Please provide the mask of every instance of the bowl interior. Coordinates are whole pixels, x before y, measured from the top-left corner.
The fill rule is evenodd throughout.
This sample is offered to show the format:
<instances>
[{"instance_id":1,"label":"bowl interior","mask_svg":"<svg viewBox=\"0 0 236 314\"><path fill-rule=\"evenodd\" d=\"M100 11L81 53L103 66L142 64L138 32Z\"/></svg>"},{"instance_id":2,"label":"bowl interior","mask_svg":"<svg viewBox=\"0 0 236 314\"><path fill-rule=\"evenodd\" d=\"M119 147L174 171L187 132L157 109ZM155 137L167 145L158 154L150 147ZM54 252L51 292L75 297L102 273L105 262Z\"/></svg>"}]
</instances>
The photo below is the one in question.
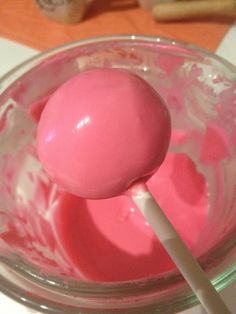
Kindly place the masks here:
<instances>
[{"instance_id":1,"label":"bowl interior","mask_svg":"<svg viewBox=\"0 0 236 314\"><path fill-rule=\"evenodd\" d=\"M208 215L207 222L191 249L196 256L200 258L206 270L210 270L220 264L226 255L235 250L235 236L236 222L234 218L236 211L235 196L236 142L236 73L234 68L215 57L199 50L170 41L136 38L112 39L87 42L56 50L37 58L14 72L2 82L0 102L0 170L1 174L0 183L1 192L0 199L0 248L3 259L23 265L22 269L29 274L37 274L38 279L53 276L53 282L62 282L71 278L77 278L73 285L84 284L84 279L68 262L58 244L52 217L60 201L61 191L47 177L37 157L35 146L35 132L40 114L48 98L57 87L78 72L97 67L111 67L127 69L142 77L154 87L166 102L170 112L174 131L171 142L170 152L174 154L184 154L190 158L199 173L205 177L208 193ZM177 273L172 268L165 277L172 278ZM163 274L158 274L155 279L163 281Z\"/></svg>"}]
</instances>

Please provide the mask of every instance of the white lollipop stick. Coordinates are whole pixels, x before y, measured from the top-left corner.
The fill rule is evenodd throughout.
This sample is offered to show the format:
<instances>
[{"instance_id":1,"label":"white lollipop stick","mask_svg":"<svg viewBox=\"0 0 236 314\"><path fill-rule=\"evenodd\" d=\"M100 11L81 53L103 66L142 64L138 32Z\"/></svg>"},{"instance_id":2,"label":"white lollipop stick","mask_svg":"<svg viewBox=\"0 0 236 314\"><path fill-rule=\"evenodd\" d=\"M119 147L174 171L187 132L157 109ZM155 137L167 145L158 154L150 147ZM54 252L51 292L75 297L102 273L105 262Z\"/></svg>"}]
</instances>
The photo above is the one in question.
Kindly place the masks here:
<instances>
[{"instance_id":1,"label":"white lollipop stick","mask_svg":"<svg viewBox=\"0 0 236 314\"><path fill-rule=\"evenodd\" d=\"M207 312L211 314L230 314L230 311L229 311L219 295L196 260L185 245L164 213L148 190L147 186L144 183L133 186L131 190L132 194L131 196L134 202L141 211L154 232L157 236L164 247L192 289Z\"/></svg>"}]
</instances>

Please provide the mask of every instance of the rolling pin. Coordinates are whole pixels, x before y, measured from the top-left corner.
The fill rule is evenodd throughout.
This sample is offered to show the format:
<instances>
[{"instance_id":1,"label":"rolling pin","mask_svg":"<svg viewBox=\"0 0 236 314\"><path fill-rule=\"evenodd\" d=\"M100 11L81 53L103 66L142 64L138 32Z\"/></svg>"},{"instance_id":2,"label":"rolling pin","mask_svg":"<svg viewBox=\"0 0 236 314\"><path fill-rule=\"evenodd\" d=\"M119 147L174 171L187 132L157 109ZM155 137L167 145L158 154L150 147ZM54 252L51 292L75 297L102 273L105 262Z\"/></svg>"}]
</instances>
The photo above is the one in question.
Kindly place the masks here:
<instances>
[{"instance_id":1,"label":"rolling pin","mask_svg":"<svg viewBox=\"0 0 236 314\"><path fill-rule=\"evenodd\" d=\"M156 20L159 21L165 22L181 20L188 20L197 18L214 17L220 17L225 16L232 17L236 17L236 0L209 0L201 1L197 0L190 1L186 0L183 1L159 3L154 6L152 10L153 15Z\"/></svg>"}]
</instances>

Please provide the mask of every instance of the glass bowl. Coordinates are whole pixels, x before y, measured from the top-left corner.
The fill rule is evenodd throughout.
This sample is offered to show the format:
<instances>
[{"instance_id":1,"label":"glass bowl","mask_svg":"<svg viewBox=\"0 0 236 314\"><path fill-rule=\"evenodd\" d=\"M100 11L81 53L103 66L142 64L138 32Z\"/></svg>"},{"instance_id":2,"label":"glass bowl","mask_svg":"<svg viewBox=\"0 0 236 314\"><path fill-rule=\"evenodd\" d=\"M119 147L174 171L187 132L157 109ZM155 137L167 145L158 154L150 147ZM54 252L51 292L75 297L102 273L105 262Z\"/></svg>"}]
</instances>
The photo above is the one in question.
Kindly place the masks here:
<instances>
[{"instance_id":1,"label":"glass bowl","mask_svg":"<svg viewBox=\"0 0 236 314\"><path fill-rule=\"evenodd\" d=\"M205 176L208 187L208 221L192 250L217 290L221 290L236 280L236 202L235 198L236 180L236 124L236 70L234 66L214 55L195 47L186 44L157 37L145 37L132 35L95 38L69 44L41 54L15 68L0 80L0 185L1 189L0 204L0 290L12 298L36 310L47 313L101 313L154 313L175 313L193 306L199 302L176 269L172 269L163 273L149 277L118 282L96 282L83 280L76 276L66 263L60 251L56 248L53 227L48 218L57 204L59 189L48 180L39 162L35 150L35 132L40 113L50 94L61 84L80 71L96 67L113 67L127 69L144 78L156 89L167 103L175 132L170 147L171 152L188 155L195 164L199 172Z\"/></svg>"}]
</instances>

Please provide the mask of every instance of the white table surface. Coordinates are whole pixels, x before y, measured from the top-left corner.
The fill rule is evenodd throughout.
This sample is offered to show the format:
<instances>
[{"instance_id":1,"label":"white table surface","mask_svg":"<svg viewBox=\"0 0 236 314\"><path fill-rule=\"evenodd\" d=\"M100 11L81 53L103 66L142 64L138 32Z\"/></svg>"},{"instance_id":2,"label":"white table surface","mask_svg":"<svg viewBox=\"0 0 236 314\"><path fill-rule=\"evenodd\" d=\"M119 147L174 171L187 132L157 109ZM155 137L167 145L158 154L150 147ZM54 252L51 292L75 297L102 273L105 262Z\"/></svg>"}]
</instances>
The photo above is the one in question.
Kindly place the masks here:
<instances>
[{"instance_id":1,"label":"white table surface","mask_svg":"<svg viewBox=\"0 0 236 314\"><path fill-rule=\"evenodd\" d=\"M1 38L0 39L0 55L1 59L0 72L0 77L15 66L31 57L38 53L38 51L11 41ZM217 54L227 60L236 65L236 22L231 28L224 38L220 45L216 51ZM13 301L4 295L0 293L0 312L3 313L30 314L36 314L36 312L25 307ZM224 300L229 307L232 312L232 314L236 314L236 282L221 293ZM206 312L200 307L202 306L197 306L189 310L183 312L180 314L202 314Z\"/></svg>"}]
</instances>

